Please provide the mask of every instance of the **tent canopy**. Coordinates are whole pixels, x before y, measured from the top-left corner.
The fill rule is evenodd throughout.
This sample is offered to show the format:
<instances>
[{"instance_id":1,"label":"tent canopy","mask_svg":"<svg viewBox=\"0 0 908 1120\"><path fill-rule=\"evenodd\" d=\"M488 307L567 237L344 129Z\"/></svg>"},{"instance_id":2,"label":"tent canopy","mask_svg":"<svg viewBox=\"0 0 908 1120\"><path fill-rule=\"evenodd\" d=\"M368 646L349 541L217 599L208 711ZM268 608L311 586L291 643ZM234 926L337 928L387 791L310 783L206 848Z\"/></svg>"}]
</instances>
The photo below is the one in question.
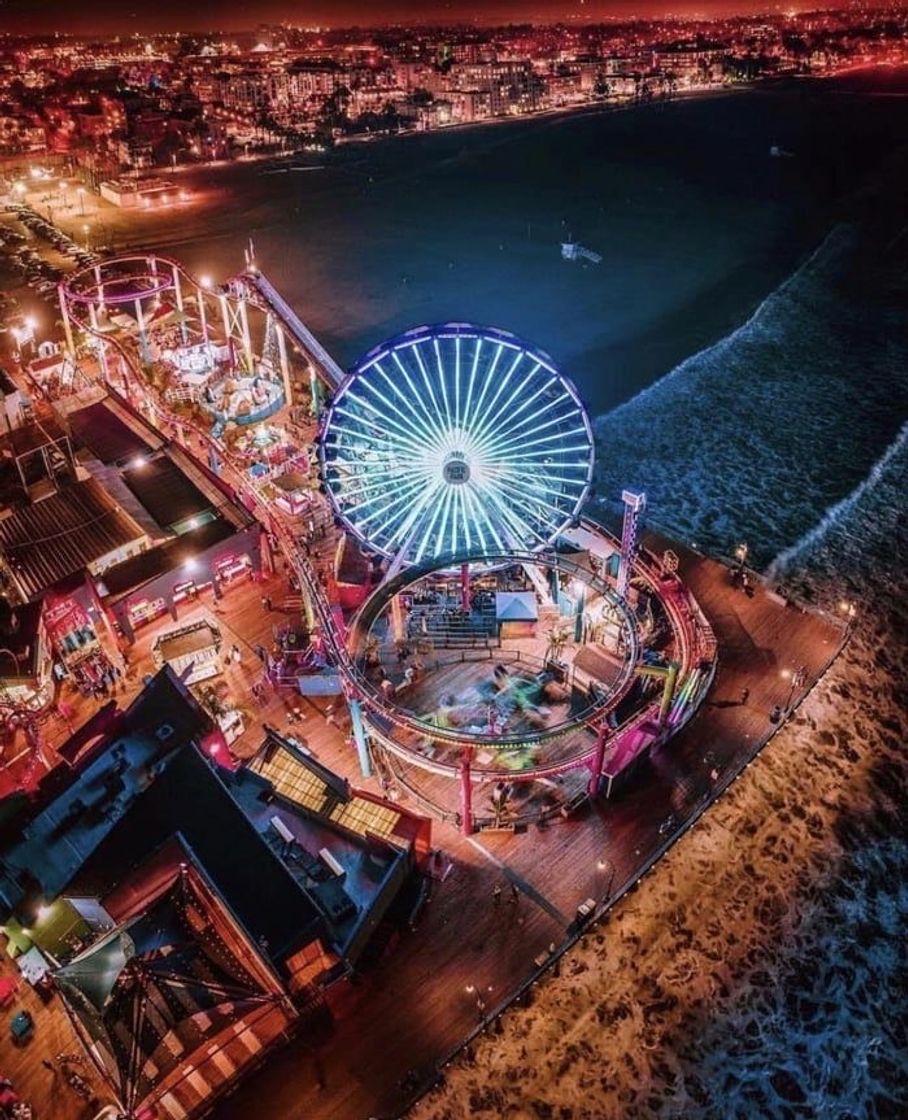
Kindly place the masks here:
<instances>
[{"instance_id":1,"label":"tent canopy","mask_svg":"<svg viewBox=\"0 0 908 1120\"><path fill-rule=\"evenodd\" d=\"M524 592L496 592L496 620L501 621L538 621L538 605L535 593L531 591Z\"/></svg>"}]
</instances>

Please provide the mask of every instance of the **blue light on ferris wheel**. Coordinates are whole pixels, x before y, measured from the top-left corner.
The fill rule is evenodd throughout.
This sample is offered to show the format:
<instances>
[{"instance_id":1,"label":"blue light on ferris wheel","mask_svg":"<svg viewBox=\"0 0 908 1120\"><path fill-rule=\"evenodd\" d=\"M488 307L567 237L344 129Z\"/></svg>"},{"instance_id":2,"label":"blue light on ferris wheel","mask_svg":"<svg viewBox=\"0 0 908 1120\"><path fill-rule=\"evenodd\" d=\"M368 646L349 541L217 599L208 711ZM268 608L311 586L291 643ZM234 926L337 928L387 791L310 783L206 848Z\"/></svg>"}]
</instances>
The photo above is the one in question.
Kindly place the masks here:
<instances>
[{"instance_id":1,"label":"blue light on ferris wheel","mask_svg":"<svg viewBox=\"0 0 908 1120\"><path fill-rule=\"evenodd\" d=\"M571 383L559 373L548 356L505 332L462 323L415 329L376 348L363 359L337 393L323 428L321 454L328 491L338 514L353 533L381 553L415 563L446 557L544 549L575 516L587 495L592 476L593 442L589 419Z\"/></svg>"}]
</instances>

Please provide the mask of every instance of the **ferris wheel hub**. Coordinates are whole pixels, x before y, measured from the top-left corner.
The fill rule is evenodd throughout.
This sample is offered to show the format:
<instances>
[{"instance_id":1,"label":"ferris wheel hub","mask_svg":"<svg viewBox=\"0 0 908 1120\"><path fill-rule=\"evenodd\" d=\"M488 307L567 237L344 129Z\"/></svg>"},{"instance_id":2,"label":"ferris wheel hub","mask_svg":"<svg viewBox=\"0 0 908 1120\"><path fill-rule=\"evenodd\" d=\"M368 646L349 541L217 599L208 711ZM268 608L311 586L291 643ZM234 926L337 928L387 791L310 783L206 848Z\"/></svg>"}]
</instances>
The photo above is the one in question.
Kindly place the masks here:
<instances>
[{"instance_id":1,"label":"ferris wheel hub","mask_svg":"<svg viewBox=\"0 0 908 1120\"><path fill-rule=\"evenodd\" d=\"M471 467L464 453L459 451L452 451L445 458L442 468L442 474L444 481L450 485L462 485L470 481L471 473Z\"/></svg>"}]
</instances>

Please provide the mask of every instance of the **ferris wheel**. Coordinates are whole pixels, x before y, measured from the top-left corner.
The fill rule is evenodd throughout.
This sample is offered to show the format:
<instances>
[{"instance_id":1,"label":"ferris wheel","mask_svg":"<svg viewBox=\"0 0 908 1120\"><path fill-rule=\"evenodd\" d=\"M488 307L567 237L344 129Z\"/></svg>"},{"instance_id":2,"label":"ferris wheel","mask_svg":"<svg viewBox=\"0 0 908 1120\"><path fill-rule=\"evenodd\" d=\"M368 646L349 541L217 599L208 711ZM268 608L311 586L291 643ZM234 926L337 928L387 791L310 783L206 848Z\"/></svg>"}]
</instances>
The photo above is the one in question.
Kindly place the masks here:
<instances>
[{"instance_id":1,"label":"ferris wheel","mask_svg":"<svg viewBox=\"0 0 908 1120\"><path fill-rule=\"evenodd\" d=\"M593 466L593 441L589 418L572 384L560 374L548 356L506 332L457 323L414 329L369 352L339 389L327 415L320 444L324 481L339 517L356 536L381 553L413 564L437 559L542 550L575 518L589 491Z\"/></svg>"}]
</instances>

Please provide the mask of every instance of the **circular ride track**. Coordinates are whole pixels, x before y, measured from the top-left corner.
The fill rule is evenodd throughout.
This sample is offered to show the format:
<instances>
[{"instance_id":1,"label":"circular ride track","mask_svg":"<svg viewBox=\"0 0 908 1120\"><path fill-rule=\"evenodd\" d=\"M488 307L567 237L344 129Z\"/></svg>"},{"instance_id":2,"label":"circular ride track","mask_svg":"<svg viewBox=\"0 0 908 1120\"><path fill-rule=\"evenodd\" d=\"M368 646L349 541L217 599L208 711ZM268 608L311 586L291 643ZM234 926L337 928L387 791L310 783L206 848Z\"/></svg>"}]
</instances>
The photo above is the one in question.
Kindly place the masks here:
<instances>
[{"instance_id":1,"label":"circular ride track","mask_svg":"<svg viewBox=\"0 0 908 1120\"><path fill-rule=\"evenodd\" d=\"M454 554L411 567L381 585L362 608L350 637L369 730L389 752L439 774L456 774L464 748L477 748L473 768L477 775L531 778L584 763L594 746L594 729L628 694L640 653L640 638L635 614L604 580L569 558L550 551L541 554L512 552L486 555L483 560L535 569L550 587L554 578L583 588L584 611L610 614L613 653L606 674L585 672L576 660L554 674L544 641L506 640L473 632L425 641L421 660L425 671L417 685L397 691L392 698L383 691L384 665L376 659L376 651L393 654L392 604L398 595L406 595L433 576L460 563L465 557ZM470 703L458 703L461 712L440 718L452 680L485 678L478 688L470 686ZM509 695L500 698L507 717L497 718L499 703L488 689L496 666L506 668ZM564 694L557 703L545 703L540 696L543 680L558 675ZM578 642L572 654L586 644Z\"/></svg>"},{"instance_id":2,"label":"circular ride track","mask_svg":"<svg viewBox=\"0 0 908 1120\"><path fill-rule=\"evenodd\" d=\"M176 285L174 273L180 266L167 258L153 258L142 256L120 256L73 272L63 282L63 294L68 304L99 308L106 305L134 304L138 300L152 299L174 289Z\"/></svg>"},{"instance_id":3,"label":"circular ride track","mask_svg":"<svg viewBox=\"0 0 908 1120\"><path fill-rule=\"evenodd\" d=\"M453 554L464 557L537 551L546 547L577 515L588 494L593 470L593 439L589 420L573 385L559 373L548 356L506 332L459 323L416 328L369 352L337 392L324 423L321 452L325 481L338 514L352 533L382 554L417 564Z\"/></svg>"}]
</instances>

